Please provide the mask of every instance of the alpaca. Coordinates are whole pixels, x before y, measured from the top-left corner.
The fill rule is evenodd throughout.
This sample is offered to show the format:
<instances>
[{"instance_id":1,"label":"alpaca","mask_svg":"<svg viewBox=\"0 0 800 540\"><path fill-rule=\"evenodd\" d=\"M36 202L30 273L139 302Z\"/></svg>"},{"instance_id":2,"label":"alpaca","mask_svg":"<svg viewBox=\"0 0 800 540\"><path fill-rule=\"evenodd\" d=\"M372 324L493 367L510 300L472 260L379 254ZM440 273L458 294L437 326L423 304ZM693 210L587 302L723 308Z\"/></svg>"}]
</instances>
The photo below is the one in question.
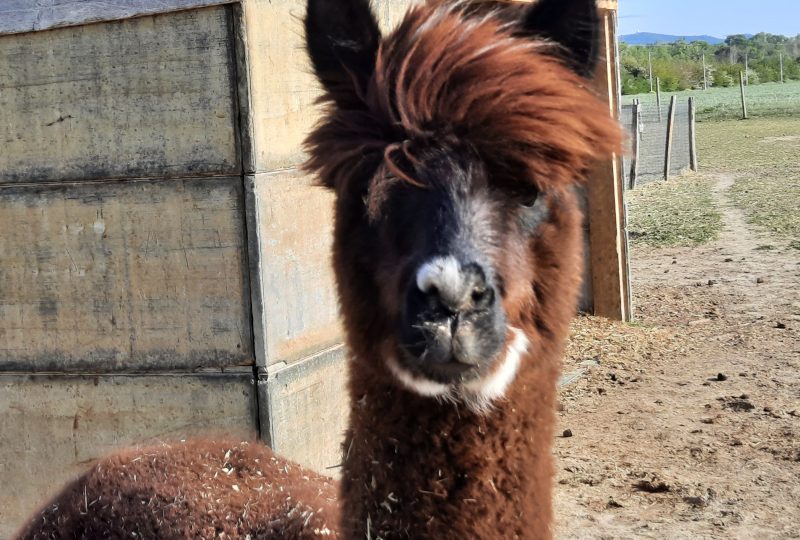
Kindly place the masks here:
<instances>
[{"instance_id":1,"label":"alpaca","mask_svg":"<svg viewBox=\"0 0 800 540\"><path fill-rule=\"evenodd\" d=\"M338 538L339 509L336 483L331 479L303 469L294 463L278 456L261 443L216 440L190 440L137 449L128 449L103 459L89 471L65 487L59 495L37 512L16 538L34 540L156 539L223 538L262 538L309 540Z\"/></svg>"},{"instance_id":2,"label":"alpaca","mask_svg":"<svg viewBox=\"0 0 800 540\"><path fill-rule=\"evenodd\" d=\"M307 169L319 175L322 185L335 192L334 267L349 353L350 417L344 444L338 509L317 501L329 491L312 487L323 480L308 473L302 502L314 526L271 535L264 529L226 531L227 536L293 538L325 529L344 538L546 538L550 536L554 397L563 341L576 306L582 263L582 219L575 189L594 160L608 156L620 146L620 131L604 104L586 86L595 62L597 15L594 0L542 0L527 7L489 8L432 0L411 9L396 30L383 37L367 0L309 0L305 23L309 57L323 88L324 117L307 139ZM178 466L172 464L174 450L163 451L163 469L144 470L134 486L117 481L125 466L115 457L103 464L107 483L88 474L47 508L79 504L88 484L110 504L89 506L88 513L98 514L117 504L123 517L131 506L156 497L167 474L171 483L198 490L211 472L203 442L190 457L178 449ZM168 517L161 502L158 514L184 532L202 509L195 504L171 504ZM265 473L274 490L299 490L294 480ZM206 489L210 499L236 498L227 482ZM278 523L285 519L286 505L269 512L262 503L259 518ZM239 477L250 478L261 469L245 459ZM131 537L117 521L106 537ZM36 533L36 519L22 538L56 538ZM265 461L274 458L265 450L254 451Z\"/></svg>"}]
</instances>

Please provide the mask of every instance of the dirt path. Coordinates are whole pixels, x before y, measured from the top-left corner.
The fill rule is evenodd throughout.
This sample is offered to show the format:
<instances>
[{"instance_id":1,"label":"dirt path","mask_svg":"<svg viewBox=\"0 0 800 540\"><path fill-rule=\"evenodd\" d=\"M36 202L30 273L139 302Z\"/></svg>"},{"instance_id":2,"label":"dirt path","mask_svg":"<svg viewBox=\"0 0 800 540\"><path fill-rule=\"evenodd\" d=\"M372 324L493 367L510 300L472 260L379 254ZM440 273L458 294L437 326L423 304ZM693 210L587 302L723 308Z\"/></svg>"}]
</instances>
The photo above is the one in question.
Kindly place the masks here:
<instances>
[{"instance_id":1,"label":"dirt path","mask_svg":"<svg viewBox=\"0 0 800 540\"><path fill-rule=\"evenodd\" d=\"M786 248L785 243L749 227L742 212L730 204L726 194L735 178L721 175L714 194L724 213L724 230L718 241L699 248L634 249L632 262L637 320L643 325L663 330L668 342L645 361L606 365L601 355L587 378L563 395L560 432L569 429L573 436L556 438L558 478L556 505L559 538L800 538L800 251Z\"/></svg>"}]
</instances>

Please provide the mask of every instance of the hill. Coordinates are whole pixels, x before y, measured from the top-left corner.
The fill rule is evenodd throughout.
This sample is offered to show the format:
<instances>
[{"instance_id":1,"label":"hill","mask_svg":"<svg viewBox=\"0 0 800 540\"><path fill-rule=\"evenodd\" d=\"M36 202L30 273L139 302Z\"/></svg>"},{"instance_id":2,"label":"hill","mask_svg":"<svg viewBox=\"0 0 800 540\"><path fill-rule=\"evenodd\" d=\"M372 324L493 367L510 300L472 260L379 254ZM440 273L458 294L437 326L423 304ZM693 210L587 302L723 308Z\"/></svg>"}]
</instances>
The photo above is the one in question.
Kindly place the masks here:
<instances>
[{"instance_id":1,"label":"hill","mask_svg":"<svg viewBox=\"0 0 800 540\"><path fill-rule=\"evenodd\" d=\"M713 45L723 44L725 40L708 35L692 36L681 36L641 32L638 33L620 36L620 41L632 45L648 45L660 43L672 43L684 38L688 42L699 41L703 41Z\"/></svg>"}]
</instances>

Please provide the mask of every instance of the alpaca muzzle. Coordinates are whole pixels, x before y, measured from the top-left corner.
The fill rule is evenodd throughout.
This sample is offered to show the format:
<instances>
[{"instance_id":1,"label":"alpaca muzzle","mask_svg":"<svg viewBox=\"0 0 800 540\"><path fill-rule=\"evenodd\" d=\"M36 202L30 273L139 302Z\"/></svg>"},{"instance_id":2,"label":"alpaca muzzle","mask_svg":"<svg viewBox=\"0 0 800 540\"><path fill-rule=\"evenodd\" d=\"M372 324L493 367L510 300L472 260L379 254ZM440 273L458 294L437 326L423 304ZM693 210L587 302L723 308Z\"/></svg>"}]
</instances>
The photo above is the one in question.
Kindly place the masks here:
<instances>
[{"instance_id":1,"label":"alpaca muzzle","mask_svg":"<svg viewBox=\"0 0 800 540\"><path fill-rule=\"evenodd\" d=\"M483 376L504 343L506 326L505 315L498 300L496 291L483 266L475 262L462 263L453 256L433 258L420 267L408 291L401 338L405 364L414 371L434 381L446 384L468 381Z\"/></svg>"}]
</instances>

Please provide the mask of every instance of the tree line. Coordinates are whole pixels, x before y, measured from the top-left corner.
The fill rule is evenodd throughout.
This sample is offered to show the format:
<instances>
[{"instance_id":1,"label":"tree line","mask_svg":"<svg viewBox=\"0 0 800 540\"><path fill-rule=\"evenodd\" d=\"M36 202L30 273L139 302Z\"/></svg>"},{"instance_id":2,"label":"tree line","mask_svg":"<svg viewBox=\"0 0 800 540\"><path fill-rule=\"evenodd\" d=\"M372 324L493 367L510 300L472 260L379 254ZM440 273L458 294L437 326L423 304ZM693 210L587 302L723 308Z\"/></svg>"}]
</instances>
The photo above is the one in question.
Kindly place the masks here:
<instances>
[{"instance_id":1,"label":"tree line","mask_svg":"<svg viewBox=\"0 0 800 540\"><path fill-rule=\"evenodd\" d=\"M766 33L760 33L750 37L742 35L729 35L722 44L712 45L703 41L688 42L682 39L672 43L649 45L636 45L620 44L620 52L623 95L649 92L651 87L649 76L651 62L654 81L658 76L663 91L677 91L704 88L703 59L705 55L706 80L709 87L726 87L738 84L739 72L746 72L749 84L780 81L780 67L782 58L784 80L800 80L800 34L794 38Z\"/></svg>"}]
</instances>

